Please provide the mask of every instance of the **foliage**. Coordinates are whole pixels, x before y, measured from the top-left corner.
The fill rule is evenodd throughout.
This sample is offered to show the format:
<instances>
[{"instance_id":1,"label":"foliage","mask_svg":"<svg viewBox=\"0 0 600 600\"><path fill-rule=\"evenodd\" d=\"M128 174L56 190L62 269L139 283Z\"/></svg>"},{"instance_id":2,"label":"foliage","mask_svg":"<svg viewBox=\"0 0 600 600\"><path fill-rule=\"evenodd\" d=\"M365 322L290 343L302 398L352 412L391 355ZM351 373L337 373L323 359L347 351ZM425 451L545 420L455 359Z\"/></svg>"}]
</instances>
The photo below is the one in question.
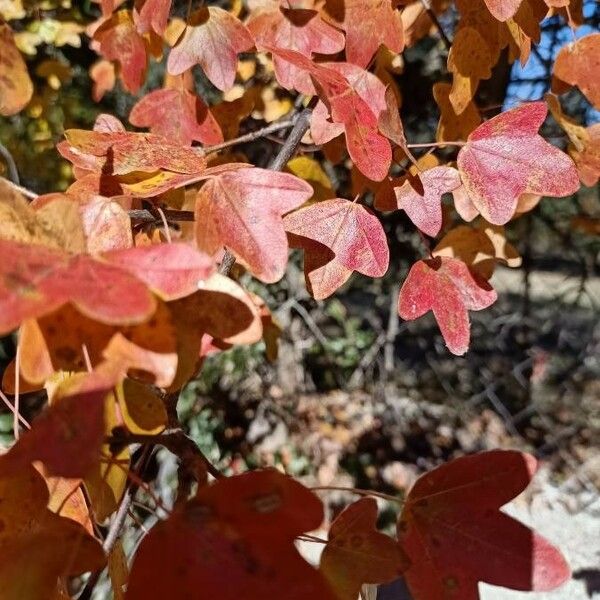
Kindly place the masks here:
<instances>
[{"instance_id":1,"label":"foliage","mask_svg":"<svg viewBox=\"0 0 600 600\"><path fill-rule=\"evenodd\" d=\"M396 539L377 531L378 506L373 498L359 498L329 524L327 541L313 535L326 518L319 492L272 468L224 475L198 447L212 443L213 420L186 436L182 427L189 399L178 397L211 355L263 342L269 360L276 360L279 325L249 279L273 285L285 276L290 247L303 250L306 289L317 301L332 296L355 274L381 279L397 256L379 213L402 211L418 231L424 250L399 288L398 315L412 321L432 311L451 354L464 355L470 344L469 310L485 310L498 299L490 281L496 265L518 266L521 258L506 238L505 225L535 208L542 196L567 197L600 178L598 125L586 127L564 113L557 94L491 116L478 90L502 61L526 63L540 35L540 23L551 11L575 26L582 21L582 3L575 0L466 0L426 2L403 0L258 0L192 3L184 10L172 0L103 0L81 11L65 3L0 3L0 115L51 121L53 93L73 76L63 61L65 47L81 48L84 31L99 59L88 67L96 102L110 92L131 108L128 123L151 131L129 130L115 115L100 113L91 129L68 126L56 148L75 180L62 192L38 195L4 178L0 185L0 335L17 331L17 352L3 376L4 400L14 411L14 444L0 459L0 542L6 550L0 573L4 598L88 598L106 565L115 598L302 598L352 600L370 586L404 577L415 600L477 599L479 580L531 592L555 589L569 577L569 569L558 548L498 510L527 487L537 467L534 457L515 451L493 451L456 459L422 476L401 503ZM436 81L430 91L441 109L436 141L409 144L400 112L403 96L396 77L405 47L421 41L446 47L449 81ZM554 66L553 92L560 95L576 85L591 104L599 109L598 35L594 32L563 47ZM129 509L140 487L166 515L136 545L129 574L120 539ZM177 498L167 507L146 482L154 452L160 445L177 457ZM569 140L568 155L540 135L549 108ZM322 346L345 368L362 350L326 341ZM42 396L45 404L30 424L18 406L23 393ZM297 550L298 539L324 546L319 566L312 566ZM449 14L458 16L452 43L439 20ZM582 233L597 232L597 223L573 219ZM331 304L332 314L351 332L356 326ZM164 75L164 87L153 90L158 72ZM37 64L32 76L23 53ZM72 578L91 571L86 583Z\"/></svg>"}]
</instances>

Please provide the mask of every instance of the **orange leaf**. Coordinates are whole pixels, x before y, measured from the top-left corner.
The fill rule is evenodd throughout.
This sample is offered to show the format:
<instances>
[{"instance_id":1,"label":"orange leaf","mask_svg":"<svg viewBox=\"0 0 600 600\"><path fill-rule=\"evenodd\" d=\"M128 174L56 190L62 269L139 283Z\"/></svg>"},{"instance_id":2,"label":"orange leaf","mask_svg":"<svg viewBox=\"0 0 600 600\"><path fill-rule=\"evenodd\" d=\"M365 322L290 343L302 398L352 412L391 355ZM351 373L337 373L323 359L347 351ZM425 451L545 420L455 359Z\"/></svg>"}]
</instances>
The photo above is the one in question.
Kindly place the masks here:
<instances>
[{"instance_id":1,"label":"orange leaf","mask_svg":"<svg viewBox=\"0 0 600 600\"><path fill-rule=\"evenodd\" d=\"M377 531L376 525L378 512L376 501L372 498L363 498L346 508L331 525L329 533L329 540L322 554L319 568L329 582L340 600L356 600L363 584L379 584L388 583L400 577L408 566L407 558L396 541Z\"/></svg>"},{"instance_id":2,"label":"orange leaf","mask_svg":"<svg viewBox=\"0 0 600 600\"><path fill-rule=\"evenodd\" d=\"M29 76L25 62L15 44L12 29L6 24L0 21L0 55L2 59L0 63L0 114L6 116L12 115L17 113L29 103L33 93L33 85Z\"/></svg>"}]
</instances>

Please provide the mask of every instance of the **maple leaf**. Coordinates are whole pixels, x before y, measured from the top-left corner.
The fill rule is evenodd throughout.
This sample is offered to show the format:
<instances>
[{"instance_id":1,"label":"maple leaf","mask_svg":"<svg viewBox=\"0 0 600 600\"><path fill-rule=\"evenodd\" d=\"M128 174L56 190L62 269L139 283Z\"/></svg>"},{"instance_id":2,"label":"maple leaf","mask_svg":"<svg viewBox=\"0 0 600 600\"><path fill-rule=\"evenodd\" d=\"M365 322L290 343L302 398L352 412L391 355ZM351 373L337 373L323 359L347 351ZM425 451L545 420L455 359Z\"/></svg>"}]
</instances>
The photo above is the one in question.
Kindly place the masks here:
<instances>
[{"instance_id":1,"label":"maple leaf","mask_svg":"<svg viewBox=\"0 0 600 600\"><path fill-rule=\"evenodd\" d=\"M600 57L600 33L592 33L564 46L558 54L554 63L553 74L553 90L559 92L565 91L564 86L577 86L587 98L596 108L600 109Z\"/></svg>"},{"instance_id":2,"label":"maple leaf","mask_svg":"<svg viewBox=\"0 0 600 600\"><path fill-rule=\"evenodd\" d=\"M453 258L440 257L433 259L419 261L412 266L400 292L398 304L399 315L406 320L414 320L432 310L447 346L454 355L462 355L468 350L470 338L470 327L468 310L480 310L488 307L496 301L497 297L496 293L484 279L470 271L462 261Z\"/></svg>"},{"instance_id":3,"label":"maple leaf","mask_svg":"<svg viewBox=\"0 0 600 600\"><path fill-rule=\"evenodd\" d=\"M481 117L477 108L473 102L469 102L460 114L455 110L450 99L450 93L452 88L450 84L437 82L433 87L433 92L434 98L440 109L441 114L436 136L437 141L447 141L466 140L469 134L481 124Z\"/></svg>"},{"instance_id":4,"label":"maple leaf","mask_svg":"<svg viewBox=\"0 0 600 600\"><path fill-rule=\"evenodd\" d=\"M170 142L161 136L121 131L105 132L70 129L65 131L66 140L57 144L57 149L61 155L78 167L86 171L99 172L105 175L124 175L138 171L150 173L162 170L183 174L198 174L206 169L206 160L200 150L181 146Z\"/></svg>"},{"instance_id":5,"label":"maple leaf","mask_svg":"<svg viewBox=\"0 0 600 600\"><path fill-rule=\"evenodd\" d=\"M310 185L290 174L255 168L246 168L212 178L201 188L196 199L195 216L195 233L198 247L212 256L226 246L257 277L268 284L277 281L283 276L287 262L288 246L281 216L298 207L311 197L313 192Z\"/></svg>"},{"instance_id":6,"label":"maple leaf","mask_svg":"<svg viewBox=\"0 0 600 600\"><path fill-rule=\"evenodd\" d=\"M521 265L522 261L516 249L506 240L504 228L500 226L494 226L482 220L477 228L461 225L449 231L436 246L432 252L433 257L442 256L461 259L472 271L479 273L484 279L489 280L493 274L497 263L502 263L510 267L517 267Z\"/></svg>"},{"instance_id":7,"label":"maple leaf","mask_svg":"<svg viewBox=\"0 0 600 600\"><path fill-rule=\"evenodd\" d=\"M335 198L313 204L287 215L283 221L285 230L292 235L291 244L304 249L306 256L313 254L315 258L305 260L305 271L307 282L311 284L311 274L316 260L319 267L325 265L335 258L336 265L340 265L350 272L356 271L371 277L382 277L387 271L389 264L389 250L384 230L376 216L360 204L339 198ZM319 300L330 295L337 289L325 289L320 285L312 290L317 293Z\"/></svg>"},{"instance_id":8,"label":"maple leaf","mask_svg":"<svg viewBox=\"0 0 600 600\"><path fill-rule=\"evenodd\" d=\"M346 33L346 56L349 62L366 67L381 45L385 45L391 51L397 53L402 52L404 44L403 28L399 13L394 9L392 0L326 0L325 9L335 23L339 25Z\"/></svg>"},{"instance_id":9,"label":"maple leaf","mask_svg":"<svg viewBox=\"0 0 600 600\"><path fill-rule=\"evenodd\" d=\"M570 577L569 568L559 551L543 538L525 526L499 510L502 506L522 492L532 479L536 469L536 461L532 456L514 451L492 451L456 459L422 476L409 493L398 526L398 541L411 560L411 564L405 575L412 596L417 600L441 600L452 597L468 600L479 600L477 582L481 581L518 590L547 591L557 587Z\"/></svg>"},{"instance_id":10,"label":"maple leaf","mask_svg":"<svg viewBox=\"0 0 600 600\"><path fill-rule=\"evenodd\" d=\"M344 133L350 157L362 173L373 181L382 181L389 171L392 155L390 141L379 132L378 121L379 114L386 108L385 97L385 87L377 78L360 67L352 66L347 63L331 63L324 65L315 63L300 53L271 47L269 51L296 66L314 81L315 85L306 79L300 78L296 80L295 85L300 92L311 94L315 94L315 87L323 103L322 107L316 107L317 115L311 129L314 136L323 141ZM328 110L332 125L327 123L325 106ZM360 94L369 95L368 100L364 99Z\"/></svg>"},{"instance_id":11,"label":"maple leaf","mask_svg":"<svg viewBox=\"0 0 600 600\"><path fill-rule=\"evenodd\" d=\"M460 176L456 169L446 166L440 166L418 173L410 174L400 180L394 187L396 201L394 205L390 205L386 195L379 194L375 196L375 207L380 210L390 210L401 209L405 211L413 223L422 231L433 238L440 232L442 225L442 196L457 189L461 184Z\"/></svg>"},{"instance_id":12,"label":"maple leaf","mask_svg":"<svg viewBox=\"0 0 600 600\"><path fill-rule=\"evenodd\" d=\"M57 400L36 419L31 430L26 432L2 459L0 470L4 473L17 473L36 460L42 461L49 475L75 478L84 476L100 458L100 450L104 434L104 401L110 390L110 384L98 377L98 381L90 381L84 390L65 395Z\"/></svg>"},{"instance_id":13,"label":"maple leaf","mask_svg":"<svg viewBox=\"0 0 600 600\"><path fill-rule=\"evenodd\" d=\"M152 133L159 135L175 144L186 145L190 146L194 140L207 144L216 144L223 141L223 136L220 128L208 107L201 98L192 92L193 86L189 70L189 78L184 76L168 78L166 89L152 91L141 99L133 108L129 117L130 123L137 127L148 127Z\"/></svg>"},{"instance_id":14,"label":"maple leaf","mask_svg":"<svg viewBox=\"0 0 600 600\"><path fill-rule=\"evenodd\" d=\"M301 7L295 7L293 2L288 6L280 5L279 0L274 0L251 16L246 25L253 36L258 48L267 48L271 46L296 51L310 58L313 53L324 54L334 54L344 49L345 39L342 33L322 19L317 10ZM293 87L296 76L294 65L276 56L274 60L275 75L282 86L288 88Z\"/></svg>"},{"instance_id":15,"label":"maple leaf","mask_svg":"<svg viewBox=\"0 0 600 600\"><path fill-rule=\"evenodd\" d=\"M59 516L47 508L50 497L46 483L40 474L30 465L14 473L5 474L0 465L0 493L2 529L0 533L0 542L4 555L0 568L0 583L5 600L45 600L57 586L57 578L77 575L103 568L105 560L101 545L80 524L69 518ZM24 578L23 573L29 574Z\"/></svg>"},{"instance_id":16,"label":"maple leaf","mask_svg":"<svg viewBox=\"0 0 600 600\"><path fill-rule=\"evenodd\" d=\"M486 5L493 16L500 21L505 21L514 16L524 0L485 0Z\"/></svg>"},{"instance_id":17,"label":"maple leaf","mask_svg":"<svg viewBox=\"0 0 600 600\"><path fill-rule=\"evenodd\" d=\"M96 254L107 251L128 248L133 246L131 220L126 210L119 201L97 195L95 195L80 205L80 213L86 238L86 245L89 253Z\"/></svg>"},{"instance_id":18,"label":"maple leaf","mask_svg":"<svg viewBox=\"0 0 600 600\"><path fill-rule=\"evenodd\" d=\"M214 270L214 262L206 255L184 243L170 243L124 249L105 253L101 257L109 263L118 266L144 282L162 299L166 301L173 301L192 294L200 287L200 283L208 278Z\"/></svg>"},{"instance_id":19,"label":"maple leaf","mask_svg":"<svg viewBox=\"0 0 600 600\"><path fill-rule=\"evenodd\" d=\"M126 89L132 93L136 93L144 82L148 60L145 41L137 31L130 11L122 10L115 13L94 32L94 39L98 41L100 54L106 59L110 61L118 62L120 66L120 76Z\"/></svg>"},{"instance_id":20,"label":"maple leaf","mask_svg":"<svg viewBox=\"0 0 600 600\"><path fill-rule=\"evenodd\" d=\"M362 585L366 583L377 584L389 583L402 575L408 566L407 558L395 540L377 531L376 524L378 514L376 501L372 498L363 498L348 507L335 519L330 528L327 543L322 553L319 568L331 585L340 600L357 600Z\"/></svg>"},{"instance_id":21,"label":"maple leaf","mask_svg":"<svg viewBox=\"0 0 600 600\"><path fill-rule=\"evenodd\" d=\"M167 27L168 19L171 10L172 0L141 0L143 1L136 0L136 5L133 12L133 17L137 30L141 35L153 31L159 36L163 35ZM141 4L140 8L137 7Z\"/></svg>"},{"instance_id":22,"label":"maple leaf","mask_svg":"<svg viewBox=\"0 0 600 600\"><path fill-rule=\"evenodd\" d=\"M15 44L12 30L6 23L0 23L0 114L6 116L16 114L28 104L33 94L33 85L28 73L26 64Z\"/></svg>"},{"instance_id":23,"label":"maple leaf","mask_svg":"<svg viewBox=\"0 0 600 600\"><path fill-rule=\"evenodd\" d=\"M100 59L89 68L89 75L93 82L92 99L96 102L100 102L106 93L110 91L114 88L116 81L116 75L115 68L112 62L104 59Z\"/></svg>"},{"instance_id":24,"label":"maple leaf","mask_svg":"<svg viewBox=\"0 0 600 600\"><path fill-rule=\"evenodd\" d=\"M567 155L547 142L538 134L538 130L546 118L547 108L544 102L533 102L505 112L482 124L469 137L467 143L459 152L457 163L466 192L482 216L493 224L502 225L509 221L514 214L520 195L527 193L559 197L575 193L579 188L579 181L574 163Z\"/></svg>"},{"instance_id":25,"label":"maple leaf","mask_svg":"<svg viewBox=\"0 0 600 600\"><path fill-rule=\"evenodd\" d=\"M182 73L196 64L200 65L210 81L220 90L225 91L232 87L234 82L238 54L249 50L255 45L252 37L244 25L235 17L221 8L212 6L201 8L192 14L181 39L171 51L167 64L168 72L175 76Z\"/></svg>"},{"instance_id":26,"label":"maple leaf","mask_svg":"<svg viewBox=\"0 0 600 600\"><path fill-rule=\"evenodd\" d=\"M137 600L153 595L157 597L194 597L199 589L208 597L224 600L262 600L269 597L284 597L288 600L334 600L334 596L320 573L301 558L294 546L294 537L319 526L323 517L322 504L316 496L298 483L273 469L253 472L220 480L214 484L200 489L195 499L171 515L168 520L157 524L143 540L134 560L126 596L126 600Z\"/></svg>"}]
</instances>

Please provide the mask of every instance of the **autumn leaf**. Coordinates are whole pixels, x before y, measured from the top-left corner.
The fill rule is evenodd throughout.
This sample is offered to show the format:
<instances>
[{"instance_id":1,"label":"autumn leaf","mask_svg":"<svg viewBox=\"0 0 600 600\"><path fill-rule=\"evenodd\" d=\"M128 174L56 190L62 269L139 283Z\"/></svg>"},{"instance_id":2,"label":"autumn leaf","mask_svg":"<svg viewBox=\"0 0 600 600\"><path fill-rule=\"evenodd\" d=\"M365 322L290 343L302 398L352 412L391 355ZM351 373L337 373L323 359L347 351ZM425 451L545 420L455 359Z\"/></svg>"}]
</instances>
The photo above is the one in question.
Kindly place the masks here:
<instances>
[{"instance_id":1,"label":"autumn leaf","mask_svg":"<svg viewBox=\"0 0 600 600\"><path fill-rule=\"evenodd\" d=\"M105 175L124 175L138 171L150 173L162 170L183 174L197 174L205 170L207 164L202 151L181 146L158 135L120 131L107 132L70 129L65 131L66 140L58 144L57 148L61 155L78 167L87 171L101 172Z\"/></svg>"},{"instance_id":2,"label":"autumn leaf","mask_svg":"<svg viewBox=\"0 0 600 600\"><path fill-rule=\"evenodd\" d=\"M335 519L330 528L327 543L322 553L319 568L329 582L340 600L357 600L362 585L366 583L377 584L389 583L401 576L408 566L408 561L402 550L395 541L377 530L376 523L378 514L376 501L372 498L363 498L349 506Z\"/></svg>"},{"instance_id":3,"label":"autumn leaf","mask_svg":"<svg viewBox=\"0 0 600 600\"><path fill-rule=\"evenodd\" d=\"M289 600L334 600L334 596L320 573L301 558L294 546L294 537L319 526L323 517L323 508L318 498L294 480L274 470L263 470L227 478L200 489L196 497L166 520L155 525L142 542L134 560L126 596L127 600L135 600L149 597L194 597L199 589L208 597L224 600L260 600L283 597Z\"/></svg>"},{"instance_id":4,"label":"autumn leaf","mask_svg":"<svg viewBox=\"0 0 600 600\"><path fill-rule=\"evenodd\" d=\"M187 81L187 77L181 76L170 78L165 89L153 91L143 97L133 108L129 117L130 123L137 127L147 127L153 133L168 139L171 143L190 146L194 140L206 144L216 144L223 141L223 136L219 126L208 107L200 97L193 92L193 81Z\"/></svg>"},{"instance_id":5,"label":"autumn leaf","mask_svg":"<svg viewBox=\"0 0 600 600\"><path fill-rule=\"evenodd\" d=\"M335 258L335 262L351 272L356 271L371 277L382 277L387 271L389 264L389 250L384 230L376 216L360 204L339 198L316 203L291 213L284 218L284 228L291 235L291 246L304 248L305 255L313 254L317 256L316 260L321 264L321 257L327 257L323 262L323 266ZM310 259L304 263L307 282L310 282L311 267L315 259ZM319 289L317 296L322 300L323 294L331 295L336 289Z\"/></svg>"},{"instance_id":6,"label":"autumn leaf","mask_svg":"<svg viewBox=\"0 0 600 600\"><path fill-rule=\"evenodd\" d=\"M4 472L0 460L0 517L3 527L0 533L0 542L4 555L0 568L0 583L5 600L46 600L52 590L56 589L58 578L77 575L103 568L105 560L101 545L79 524L69 518L59 516L47 508L50 497L46 483L40 474L30 465L13 474Z\"/></svg>"},{"instance_id":7,"label":"autumn leaf","mask_svg":"<svg viewBox=\"0 0 600 600\"><path fill-rule=\"evenodd\" d=\"M500 21L505 21L514 16L519 8L523 0L485 0L486 5L493 16Z\"/></svg>"},{"instance_id":8,"label":"autumn leaf","mask_svg":"<svg viewBox=\"0 0 600 600\"><path fill-rule=\"evenodd\" d=\"M361 67L366 68L381 45L385 45L391 52L400 53L404 48L403 28L399 13L395 10L392 0L327 0L325 4L325 10L332 20L346 32L346 56L348 61Z\"/></svg>"},{"instance_id":9,"label":"autumn leaf","mask_svg":"<svg viewBox=\"0 0 600 600\"><path fill-rule=\"evenodd\" d=\"M117 250L103 254L102 258L109 263L120 267L148 285L160 298L166 301L176 300L189 295L198 290L202 282L210 276L214 270L214 262L206 255L183 243L170 243Z\"/></svg>"},{"instance_id":10,"label":"autumn leaf","mask_svg":"<svg viewBox=\"0 0 600 600\"><path fill-rule=\"evenodd\" d=\"M398 304L399 315L406 320L415 320L432 310L447 346L454 355L462 355L468 350L470 338L469 310L480 310L488 307L496 301L497 297L496 293L484 279L470 271L462 261L452 258L441 257L433 259L419 261L413 265L401 289Z\"/></svg>"},{"instance_id":11,"label":"autumn leaf","mask_svg":"<svg viewBox=\"0 0 600 600\"><path fill-rule=\"evenodd\" d=\"M553 91L560 93L564 91L564 86L577 86L587 98L596 108L600 109L600 33L592 33L566 45L559 52L554 63L553 74Z\"/></svg>"},{"instance_id":12,"label":"autumn leaf","mask_svg":"<svg viewBox=\"0 0 600 600\"><path fill-rule=\"evenodd\" d=\"M313 53L324 54L334 54L344 49L345 41L343 33L323 20L317 10L303 6L295 7L293 3L289 6L281 5L278 0L271 0L267 5L257 10L247 22L247 26L259 49L266 48L272 46L296 51L311 59ZM274 55L274 66L277 79L283 87L289 88L293 87L296 76L294 65Z\"/></svg>"},{"instance_id":13,"label":"autumn leaf","mask_svg":"<svg viewBox=\"0 0 600 600\"><path fill-rule=\"evenodd\" d=\"M89 75L93 82L92 97L95 102L100 102L106 93L110 91L114 88L116 81L116 73L113 63L105 59L100 59L89 68Z\"/></svg>"},{"instance_id":14,"label":"autumn leaf","mask_svg":"<svg viewBox=\"0 0 600 600\"><path fill-rule=\"evenodd\" d=\"M433 89L434 98L440 109L441 114L436 136L437 141L449 141L466 140L471 132L481 124L481 117L477 108L473 102L469 102L460 113L455 110L450 100L450 94L452 87L450 84L438 82L434 84Z\"/></svg>"},{"instance_id":15,"label":"autumn leaf","mask_svg":"<svg viewBox=\"0 0 600 600\"><path fill-rule=\"evenodd\" d=\"M145 41L137 31L130 11L122 10L115 13L94 32L94 39L98 41L100 54L107 60L119 63L120 67L119 74L125 87L129 92L136 93L143 84L146 73L148 60Z\"/></svg>"},{"instance_id":16,"label":"autumn leaf","mask_svg":"<svg viewBox=\"0 0 600 600\"><path fill-rule=\"evenodd\" d=\"M199 192L196 200L195 217L195 231L198 248L213 256L226 245L245 266L257 277L267 283L278 281L283 275L287 263L288 245L283 226L282 216L301 205L312 196L312 188L306 183L290 174L255 168L247 168L215 177L206 182Z\"/></svg>"},{"instance_id":17,"label":"autumn leaf","mask_svg":"<svg viewBox=\"0 0 600 600\"><path fill-rule=\"evenodd\" d=\"M442 257L457 258L463 262L473 271L480 274L484 279L489 280L493 274L497 264L501 263L511 267L521 266L522 260L516 249L506 239L504 227L492 225L482 220L476 228L464 225L459 226L449 231L436 246L432 252L433 257Z\"/></svg>"},{"instance_id":18,"label":"autumn leaf","mask_svg":"<svg viewBox=\"0 0 600 600\"><path fill-rule=\"evenodd\" d=\"M482 216L491 223L501 225L509 221L515 212L519 197L526 193L561 197L575 193L579 188L578 176L573 161L561 151L544 140L537 132L546 118L547 110L545 103L536 102L520 106L497 116L478 127L469 137L467 143L459 153L457 162L466 193Z\"/></svg>"},{"instance_id":19,"label":"autumn leaf","mask_svg":"<svg viewBox=\"0 0 600 600\"><path fill-rule=\"evenodd\" d=\"M297 66L311 80L301 77L296 80L295 85L298 90L308 94L318 93L323 104L315 108L316 113L311 124L311 132L321 143L344 133L349 154L356 166L372 181L382 181L390 169L392 154L389 140L380 133L378 122L379 115L386 107L384 85L374 76L363 69L346 63L329 63L325 65L315 63L300 53L271 47L272 54ZM327 112L331 120L331 124L327 124Z\"/></svg>"},{"instance_id":20,"label":"autumn leaf","mask_svg":"<svg viewBox=\"0 0 600 600\"><path fill-rule=\"evenodd\" d=\"M219 7L211 6L201 8L192 14L181 39L171 51L167 65L168 71L173 75L179 75L196 64L200 65L210 81L220 90L225 91L232 87L234 82L237 63L237 54L250 50L255 45L252 37L246 28L236 17Z\"/></svg>"},{"instance_id":21,"label":"autumn leaf","mask_svg":"<svg viewBox=\"0 0 600 600\"><path fill-rule=\"evenodd\" d=\"M12 30L9 25L0 22L0 115L9 116L17 113L28 104L33 94L33 85L28 73L26 64L15 44Z\"/></svg>"},{"instance_id":22,"label":"autumn leaf","mask_svg":"<svg viewBox=\"0 0 600 600\"><path fill-rule=\"evenodd\" d=\"M153 31L159 36L163 35L167 27L168 19L171 10L172 0L138 0L133 12L133 17L137 30L141 35Z\"/></svg>"},{"instance_id":23,"label":"autumn leaf","mask_svg":"<svg viewBox=\"0 0 600 600\"><path fill-rule=\"evenodd\" d=\"M522 492L530 482L536 470L536 461L531 455L513 451L492 451L456 459L422 476L410 491L398 524L398 540L412 562L404 577L415 600L443 600L450 597L479 600L478 581L525 591L549 591L559 586L570 577L569 567L560 552L541 536L499 510L505 504Z\"/></svg>"},{"instance_id":24,"label":"autumn leaf","mask_svg":"<svg viewBox=\"0 0 600 600\"><path fill-rule=\"evenodd\" d=\"M101 377L97 382L91 381L84 391L67 394L57 400L36 419L32 429L26 432L2 459L0 470L4 473L17 473L36 460L42 461L49 475L71 478L82 477L100 460L100 449L104 434L104 402L111 388Z\"/></svg>"},{"instance_id":25,"label":"autumn leaf","mask_svg":"<svg viewBox=\"0 0 600 600\"><path fill-rule=\"evenodd\" d=\"M384 200L387 196L376 195L375 207L381 210L390 210L401 209L405 211L413 223L422 231L433 238L440 232L442 225L442 196L455 190L461 185L460 176L456 169L446 166L440 166L419 173L409 174L394 185L396 205L390 205Z\"/></svg>"}]
</instances>

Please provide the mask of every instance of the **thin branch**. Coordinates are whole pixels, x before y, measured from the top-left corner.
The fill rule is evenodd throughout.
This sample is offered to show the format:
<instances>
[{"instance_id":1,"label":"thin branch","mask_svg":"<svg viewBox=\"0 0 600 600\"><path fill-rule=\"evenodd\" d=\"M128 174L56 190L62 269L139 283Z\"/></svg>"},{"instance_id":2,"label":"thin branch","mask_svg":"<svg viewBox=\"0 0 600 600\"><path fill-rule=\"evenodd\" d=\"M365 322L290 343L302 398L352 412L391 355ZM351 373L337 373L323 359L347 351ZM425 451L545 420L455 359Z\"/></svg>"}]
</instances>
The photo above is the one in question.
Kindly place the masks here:
<instances>
[{"instance_id":1,"label":"thin branch","mask_svg":"<svg viewBox=\"0 0 600 600\"><path fill-rule=\"evenodd\" d=\"M203 149L206 154L219 151L239 144L251 142L282 130L292 128L295 124L298 117L276 122L257 130L250 132L238 137L221 143L206 147Z\"/></svg>"},{"instance_id":2,"label":"thin branch","mask_svg":"<svg viewBox=\"0 0 600 600\"><path fill-rule=\"evenodd\" d=\"M310 119L313 109L309 107L302 110L297 116L293 127L289 135L285 141L277 155L270 164L268 168L274 171L282 171L291 158L295 155L301 143L302 139L308 130L310 125ZM232 253L226 250L219 268L219 273L228 276L235 263L235 258Z\"/></svg>"},{"instance_id":3,"label":"thin branch","mask_svg":"<svg viewBox=\"0 0 600 600\"><path fill-rule=\"evenodd\" d=\"M439 32L440 36L444 43L447 50L450 51L452 43L448 36L445 32L438 18L433 9L431 4L431 0L421 0L421 3L426 11L429 17Z\"/></svg>"},{"instance_id":4,"label":"thin branch","mask_svg":"<svg viewBox=\"0 0 600 600\"><path fill-rule=\"evenodd\" d=\"M153 210L143 209L134 209L128 211L128 214L131 219L140 223L152 223L159 222L162 220L158 210L155 214ZM190 211L169 209L161 209L167 221L174 222L187 222L194 221L194 212Z\"/></svg>"},{"instance_id":5,"label":"thin branch","mask_svg":"<svg viewBox=\"0 0 600 600\"><path fill-rule=\"evenodd\" d=\"M9 178L11 182L18 185L20 182L20 180L16 164L12 155L8 149L4 145L0 143L0 154L4 160L6 164Z\"/></svg>"},{"instance_id":6,"label":"thin branch","mask_svg":"<svg viewBox=\"0 0 600 600\"><path fill-rule=\"evenodd\" d=\"M14 189L19 192L24 196L29 199L34 199L38 197L38 194L4 177L0 177L0 180L9 185Z\"/></svg>"},{"instance_id":7,"label":"thin branch","mask_svg":"<svg viewBox=\"0 0 600 600\"><path fill-rule=\"evenodd\" d=\"M436 148L441 147L454 146L461 147L466 145L466 142L460 141L444 141L442 142L416 143L407 145L408 148Z\"/></svg>"}]
</instances>

